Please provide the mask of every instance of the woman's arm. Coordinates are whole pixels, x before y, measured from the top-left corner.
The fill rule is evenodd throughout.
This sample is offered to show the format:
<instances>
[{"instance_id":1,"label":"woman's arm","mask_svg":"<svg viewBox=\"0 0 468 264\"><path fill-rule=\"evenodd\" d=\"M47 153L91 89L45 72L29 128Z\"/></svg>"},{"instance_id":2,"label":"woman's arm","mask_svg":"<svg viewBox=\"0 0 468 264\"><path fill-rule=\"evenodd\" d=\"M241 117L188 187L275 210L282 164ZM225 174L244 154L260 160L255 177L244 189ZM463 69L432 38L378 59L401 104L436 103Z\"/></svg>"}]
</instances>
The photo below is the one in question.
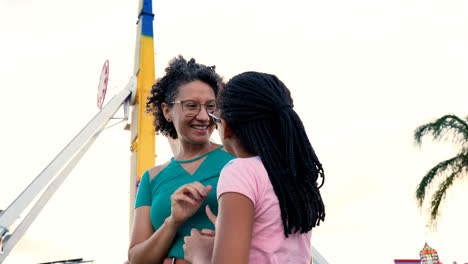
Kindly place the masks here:
<instances>
[{"instance_id":1,"label":"woman's arm","mask_svg":"<svg viewBox=\"0 0 468 264\"><path fill-rule=\"evenodd\" d=\"M184 247L185 258L194 264L203 264L208 263L217 264L221 263L226 264L240 264L249 262L249 256L252 232L254 207L252 201L244 195L237 193L224 193L219 200L219 210L218 217L216 221L216 233L213 247L213 237L205 236L197 230L192 230L191 236L185 238L186 243Z\"/></svg>"},{"instance_id":2,"label":"woman's arm","mask_svg":"<svg viewBox=\"0 0 468 264\"><path fill-rule=\"evenodd\" d=\"M131 264L146 263L161 263L167 254L179 227L191 216L196 212L212 188L210 186L204 187L200 182L196 182L184 185L174 192L171 197L171 214L158 229L154 232L151 221L150 214L151 206L141 206L136 209L135 214L134 225L128 253L128 257Z\"/></svg>"},{"instance_id":3,"label":"woman's arm","mask_svg":"<svg viewBox=\"0 0 468 264\"><path fill-rule=\"evenodd\" d=\"M167 218L161 227L155 232L154 231L151 223L150 214L150 206L143 206L136 208L135 213L133 230L128 253L128 259L131 264L146 263L161 263L167 254L177 231L179 226L173 221L171 216Z\"/></svg>"}]
</instances>

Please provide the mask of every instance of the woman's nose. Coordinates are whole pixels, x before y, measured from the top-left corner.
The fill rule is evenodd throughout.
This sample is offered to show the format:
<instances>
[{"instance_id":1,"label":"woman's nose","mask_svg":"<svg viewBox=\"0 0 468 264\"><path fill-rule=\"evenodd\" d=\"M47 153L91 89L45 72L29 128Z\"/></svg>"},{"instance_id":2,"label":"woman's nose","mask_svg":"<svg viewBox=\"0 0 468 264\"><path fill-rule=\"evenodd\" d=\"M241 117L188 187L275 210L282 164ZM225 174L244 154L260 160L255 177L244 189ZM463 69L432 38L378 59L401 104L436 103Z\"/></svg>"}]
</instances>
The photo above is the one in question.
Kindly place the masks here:
<instances>
[{"instance_id":1,"label":"woman's nose","mask_svg":"<svg viewBox=\"0 0 468 264\"><path fill-rule=\"evenodd\" d=\"M199 112L196 117L197 119L202 120L209 120L209 117L207 107L206 109L205 105L202 105L200 106L201 108Z\"/></svg>"}]
</instances>

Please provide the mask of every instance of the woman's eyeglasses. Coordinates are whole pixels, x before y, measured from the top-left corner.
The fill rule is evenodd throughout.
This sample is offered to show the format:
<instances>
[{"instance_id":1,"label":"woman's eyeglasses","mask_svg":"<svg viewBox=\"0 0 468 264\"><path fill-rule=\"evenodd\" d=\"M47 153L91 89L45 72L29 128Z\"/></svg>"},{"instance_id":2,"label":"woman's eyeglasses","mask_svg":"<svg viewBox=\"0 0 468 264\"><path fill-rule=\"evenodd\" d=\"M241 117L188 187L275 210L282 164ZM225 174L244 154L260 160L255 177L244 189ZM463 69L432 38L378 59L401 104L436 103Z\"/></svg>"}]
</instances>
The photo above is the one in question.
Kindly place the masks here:
<instances>
[{"instance_id":1,"label":"woman's eyeglasses","mask_svg":"<svg viewBox=\"0 0 468 264\"><path fill-rule=\"evenodd\" d=\"M214 114L212 113L214 112L208 112L208 114L215 125L217 130L218 126L218 124L221 124L221 121L222 119Z\"/></svg>"},{"instance_id":2,"label":"woman's eyeglasses","mask_svg":"<svg viewBox=\"0 0 468 264\"><path fill-rule=\"evenodd\" d=\"M208 115L213 119L214 123L219 123L220 125L222 118L219 117L214 114L212 113L214 112L208 112Z\"/></svg>"},{"instance_id":3,"label":"woman's eyeglasses","mask_svg":"<svg viewBox=\"0 0 468 264\"><path fill-rule=\"evenodd\" d=\"M214 100L203 104L193 100L184 100L182 101L174 101L170 103L173 104L177 103L181 104L182 109L186 116L191 117L196 116L200 112L202 104L205 108L208 114L216 110L216 103Z\"/></svg>"}]
</instances>

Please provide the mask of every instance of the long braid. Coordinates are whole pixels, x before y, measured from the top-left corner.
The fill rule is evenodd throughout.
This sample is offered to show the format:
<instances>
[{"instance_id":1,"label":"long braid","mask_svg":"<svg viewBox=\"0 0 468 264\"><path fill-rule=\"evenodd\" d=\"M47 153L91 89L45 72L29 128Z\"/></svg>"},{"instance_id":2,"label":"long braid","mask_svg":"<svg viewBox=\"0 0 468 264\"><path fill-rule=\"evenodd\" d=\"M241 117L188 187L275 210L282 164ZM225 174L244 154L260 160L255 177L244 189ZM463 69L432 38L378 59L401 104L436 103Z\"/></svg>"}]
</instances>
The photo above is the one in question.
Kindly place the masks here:
<instances>
[{"instance_id":1,"label":"long braid","mask_svg":"<svg viewBox=\"0 0 468 264\"><path fill-rule=\"evenodd\" d=\"M283 166L276 162L271 162L276 160L275 153L281 152L276 147L268 129L265 129L265 122L257 121L257 127L259 127L261 131L254 131L250 130L253 135L253 142L257 143L260 148L258 152L264 163L267 171L275 171L280 172ZM290 206L286 201L288 200L287 191L283 189L287 187L281 184L280 180L276 177L270 177L273 186L276 193L282 196L279 197L283 226L284 230L287 230L286 235L290 233L290 229L287 224L287 212ZM270 151L272 149L275 151Z\"/></svg>"},{"instance_id":2,"label":"long braid","mask_svg":"<svg viewBox=\"0 0 468 264\"><path fill-rule=\"evenodd\" d=\"M323 185L324 174L322 165L319 161L311 145L299 116L293 109L292 102L289 91L286 87L276 76L257 72L246 72L231 79L222 92L220 103L223 118L233 129L242 146L249 152L260 156L279 201L285 236L297 232L303 233L307 232L324 221L325 209L317 183L320 177Z\"/></svg>"}]
</instances>

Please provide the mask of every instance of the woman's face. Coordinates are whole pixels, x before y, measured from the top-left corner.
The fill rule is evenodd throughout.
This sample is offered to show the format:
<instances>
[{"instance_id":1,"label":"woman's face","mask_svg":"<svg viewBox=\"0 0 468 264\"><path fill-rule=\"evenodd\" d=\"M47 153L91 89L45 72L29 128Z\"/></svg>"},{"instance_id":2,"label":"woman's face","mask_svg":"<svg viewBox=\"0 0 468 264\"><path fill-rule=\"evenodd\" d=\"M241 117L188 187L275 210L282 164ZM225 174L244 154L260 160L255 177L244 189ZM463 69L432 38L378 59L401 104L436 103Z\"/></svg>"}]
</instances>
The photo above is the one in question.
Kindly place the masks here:
<instances>
[{"instance_id":1,"label":"woman's face","mask_svg":"<svg viewBox=\"0 0 468 264\"><path fill-rule=\"evenodd\" d=\"M216 99L213 89L207 84L198 80L190 82L179 87L178 92L174 100L177 102L185 102L190 99L194 104L188 104L186 103L183 105L192 107L197 104L200 104L200 111L195 116L187 116L187 108L183 108L182 103L177 103L173 104L172 108L164 108L164 113L165 117L173 122L180 141L193 144L204 144L208 142L214 129L214 125L211 121L206 108L208 105L212 106Z\"/></svg>"}]
</instances>

